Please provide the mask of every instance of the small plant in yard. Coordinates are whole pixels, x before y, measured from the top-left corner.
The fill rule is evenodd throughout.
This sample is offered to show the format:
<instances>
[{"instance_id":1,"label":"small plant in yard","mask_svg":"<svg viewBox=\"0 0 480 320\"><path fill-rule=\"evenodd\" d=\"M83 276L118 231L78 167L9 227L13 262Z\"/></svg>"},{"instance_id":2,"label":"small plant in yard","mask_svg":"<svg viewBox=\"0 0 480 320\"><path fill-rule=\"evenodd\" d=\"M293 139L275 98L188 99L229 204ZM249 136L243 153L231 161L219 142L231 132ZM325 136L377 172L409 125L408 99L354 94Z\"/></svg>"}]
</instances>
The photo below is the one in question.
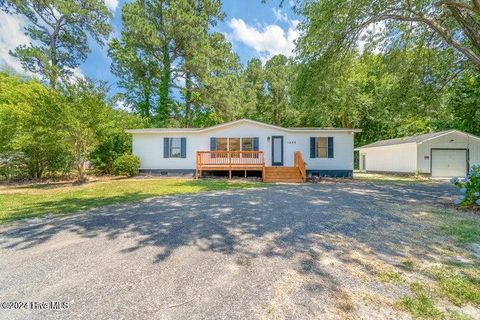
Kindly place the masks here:
<instances>
[{"instance_id":1,"label":"small plant in yard","mask_svg":"<svg viewBox=\"0 0 480 320\"><path fill-rule=\"evenodd\" d=\"M413 261L409 260L405 260L401 262L400 266L406 270L409 271L413 271L415 269L415 265Z\"/></svg>"},{"instance_id":2,"label":"small plant in yard","mask_svg":"<svg viewBox=\"0 0 480 320\"><path fill-rule=\"evenodd\" d=\"M472 166L469 173L466 177L461 179L457 178L452 178L451 182L460 189L461 195L454 199L453 203L456 205L462 205L466 206L475 204L480 207L480 166Z\"/></svg>"},{"instance_id":3,"label":"small plant in yard","mask_svg":"<svg viewBox=\"0 0 480 320\"><path fill-rule=\"evenodd\" d=\"M480 270L477 268L457 268L435 267L430 270L430 273L437 282L441 290L441 294L449 299L454 305L461 306L470 303L477 306L480 306Z\"/></svg>"},{"instance_id":4,"label":"small plant in yard","mask_svg":"<svg viewBox=\"0 0 480 320\"><path fill-rule=\"evenodd\" d=\"M124 154L118 158L114 161L112 167L112 171L114 175L125 175L131 177L138 175L140 166L140 160L137 156L126 154Z\"/></svg>"},{"instance_id":5,"label":"small plant in yard","mask_svg":"<svg viewBox=\"0 0 480 320\"><path fill-rule=\"evenodd\" d=\"M393 270L388 270L390 271L384 271L377 274L377 275L382 282L389 282L397 284L403 283L404 281L401 274Z\"/></svg>"},{"instance_id":6,"label":"small plant in yard","mask_svg":"<svg viewBox=\"0 0 480 320\"><path fill-rule=\"evenodd\" d=\"M440 319L444 318L443 313L435 307L435 303L431 295L420 283L415 282L411 284L411 290L413 294L412 296L403 297L400 301L400 306L407 311L408 311L416 318L436 319Z\"/></svg>"}]
</instances>

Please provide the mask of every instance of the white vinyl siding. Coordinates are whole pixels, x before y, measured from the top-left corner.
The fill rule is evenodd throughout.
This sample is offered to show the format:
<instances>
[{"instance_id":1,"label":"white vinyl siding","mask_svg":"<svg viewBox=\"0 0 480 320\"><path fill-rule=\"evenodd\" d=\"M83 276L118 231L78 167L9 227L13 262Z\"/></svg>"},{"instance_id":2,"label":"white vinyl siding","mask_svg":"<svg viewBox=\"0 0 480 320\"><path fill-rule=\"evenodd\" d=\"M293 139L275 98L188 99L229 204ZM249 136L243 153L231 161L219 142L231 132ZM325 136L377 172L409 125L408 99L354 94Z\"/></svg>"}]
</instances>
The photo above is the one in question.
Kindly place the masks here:
<instances>
[{"instance_id":1,"label":"white vinyl siding","mask_svg":"<svg viewBox=\"0 0 480 320\"><path fill-rule=\"evenodd\" d=\"M431 173L430 168L430 157L431 149L436 149L440 148L447 149L469 149L470 165L480 164L480 139L468 138L464 135L460 133L451 133L418 145L418 164L419 172L424 173Z\"/></svg>"},{"instance_id":2,"label":"white vinyl siding","mask_svg":"<svg viewBox=\"0 0 480 320\"><path fill-rule=\"evenodd\" d=\"M446 175L453 176L463 171L466 161L464 160L465 153L453 153L449 156L446 152L437 154L437 162L433 163L433 154L436 149L469 149L469 166L476 165L480 165L480 139L474 137L470 137L460 132L452 132L420 143L409 143L360 149L360 168L365 167L367 171L402 172L409 173L413 173L417 172L427 174L431 174L431 167L436 166L437 170L443 171L442 175ZM451 169L440 168L450 161L450 164L445 165L451 167L452 173L445 173ZM455 157L459 158L455 163L451 163ZM433 175L439 175L437 172Z\"/></svg>"},{"instance_id":3,"label":"white vinyl siding","mask_svg":"<svg viewBox=\"0 0 480 320\"><path fill-rule=\"evenodd\" d=\"M360 150L360 158L362 162L365 158L365 167L366 171L390 172L409 173L415 173L417 169L416 165L417 161L417 147L416 143L411 143L407 144L403 144L370 148L366 149ZM360 163L360 167L363 168L363 163Z\"/></svg>"},{"instance_id":4,"label":"white vinyl siding","mask_svg":"<svg viewBox=\"0 0 480 320\"><path fill-rule=\"evenodd\" d=\"M284 166L294 166L294 160L293 154L296 150L301 152L309 170L353 170L353 134L349 132L326 131L322 132L305 130L305 132L288 132L283 130L250 123L241 123L202 132L182 133L187 139L186 158L179 158L167 159L163 158L163 137L178 137L178 133L139 133L133 134L133 153L141 158L141 169L195 169L196 151L210 151L210 137L229 138L258 137L259 150L265 152L265 165L271 165L271 153L272 147L271 136L284 136ZM334 137L335 158L310 158L310 140L311 136L320 137ZM249 146L248 142L241 141L242 146Z\"/></svg>"}]
</instances>

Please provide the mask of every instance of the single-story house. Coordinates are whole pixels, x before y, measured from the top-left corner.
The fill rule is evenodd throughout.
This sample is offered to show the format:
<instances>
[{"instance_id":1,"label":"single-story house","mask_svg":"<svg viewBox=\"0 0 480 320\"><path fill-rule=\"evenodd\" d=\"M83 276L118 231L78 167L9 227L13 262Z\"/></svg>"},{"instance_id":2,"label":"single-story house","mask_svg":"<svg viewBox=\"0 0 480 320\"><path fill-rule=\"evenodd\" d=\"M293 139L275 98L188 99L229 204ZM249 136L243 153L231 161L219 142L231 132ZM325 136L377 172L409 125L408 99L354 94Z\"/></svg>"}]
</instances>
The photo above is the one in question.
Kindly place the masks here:
<instances>
[{"instance_id":1,"label":"single-story house","mask_svg":"<svg viewBox=\"0 0 480 320\"><path fill-rule=\"evenodd\" d=\"M480 138L476 136L457 130L448 130L439 132L401 138L379 141L354 149L359 151L359 165L360 171L428 174L434 177L444 178L465 176L471 166L476 164L480 164Z\"/></svg>"},{"instance_id":2,"label":"single-story house","mask_svg":"<svg viewBox=\"0 0 480 320\"><path fill-rule=\"evenodd\" d=\"M306 175L314 175L340 177L352 177L354 162L354 133L362 131L358 129L319 128L287 128L246 119L242 119L205 128L157 128L125 130L133 136L132 152L141 159L141 170L159 172L163 174L195 173L198 178L203 172L223 170L231 173L237 171L261 171L264 181L305 181Z\"/></svg>"}]
</instances>

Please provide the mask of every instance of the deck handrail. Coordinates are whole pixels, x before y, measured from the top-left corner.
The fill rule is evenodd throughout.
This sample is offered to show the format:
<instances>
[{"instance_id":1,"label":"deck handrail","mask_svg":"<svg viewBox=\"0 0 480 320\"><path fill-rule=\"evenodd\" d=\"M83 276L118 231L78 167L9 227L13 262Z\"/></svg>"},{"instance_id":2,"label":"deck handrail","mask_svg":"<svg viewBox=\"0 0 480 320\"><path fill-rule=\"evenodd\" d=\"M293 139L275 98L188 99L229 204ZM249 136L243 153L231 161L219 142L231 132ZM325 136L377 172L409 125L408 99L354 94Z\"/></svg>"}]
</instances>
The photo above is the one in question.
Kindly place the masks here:
<instances>
[{"instance_id":1,"label":"deck handrail","mask_svg":"<svg viewBox=\"0 0 480 320\"><path fill-rule=\"evenodd\" d=\"M252 154L263 154L263 151L253 151L249 150L237 151L226 151L217 150L213 151L197 151L197 153L217 153L235 153Z\"/></svg>"},{"instance_id":2,"label":"deck handrail","mask_svg":"<svg viewBox=\"0 0 480 320\"><path fill-rule=\"evenodd\" d=\"M298 168L301 174L302 178L303 181L306 182L306 163L304 160L300 151L296 151L294 154L294 166Z\"/></svg>"},{"instance_id":3,"label":"deck handrail","mask_svg":"<svg viewBox=\"0 0 480 320\"><path fill-rule=\"evenodd\" d=\"M232 166L233 165L253 165L257 166L265 164L263 151L197 151L197 167L205 165L214 165L219 164Z\"/></svg>"},{"instance_id":4,"label":"deck handrail","mask_svg":"<svg viewBox=\"0 0 480 320\"><path fill-rule=\"evenodd\" d=\"M232 170L258 170L259 167L262 171L265 166L264 153L263 151L220 151L196 151L196 177L201 176L202 170L216 169L223 168L229 171L229 178L232 174Z\"/></svg>"}]
</instances>

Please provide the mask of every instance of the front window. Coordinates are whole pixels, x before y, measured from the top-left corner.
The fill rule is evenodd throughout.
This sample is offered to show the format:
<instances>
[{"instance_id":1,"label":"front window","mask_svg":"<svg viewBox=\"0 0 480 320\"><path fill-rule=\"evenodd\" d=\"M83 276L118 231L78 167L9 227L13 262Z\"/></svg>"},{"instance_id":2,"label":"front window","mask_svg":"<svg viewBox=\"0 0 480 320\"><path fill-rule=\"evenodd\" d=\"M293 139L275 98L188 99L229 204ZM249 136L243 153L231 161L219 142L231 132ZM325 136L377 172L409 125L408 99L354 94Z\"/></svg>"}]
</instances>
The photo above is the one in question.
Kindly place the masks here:
<instances>
[{"instance_id":1,"label":"front window","mask_svg":"<svg viewBox=\"0 0 480 320\"><path fill-rule=\"evenodd\" d=\"M242 150L247 151L252 151L253 149L253 139L251 138L242 138Z\"/></svg>"},{"instance_id":2,"label":"front window","mask_svg":"<svg viewBox=\"0 0 480 320\"><path fill-rule=\"evenodd\" d=\"M216 141L216 146L215 150L220 151L228 151L228 138L217 138Z\"/></svg>"},{"instance_id":3,"label":"front window","mask_svg":"<svg viewBox=\"0 0 480 320\"><path fill-rule=\"evenodd\" d=\"M250 151L254 150L253 142L254 138L248 137L232 137L228 138L215 138L215 151Z\"/></svg>"},{"instance_id":4,"label":"front window","mask_svg":"<svg viewBox=\"0 0 480 320\"><path fill-rule=\"evenodd\" d=\"M316 140L316 157L319 158L328 158L328 138L321 137L317 137Z\"/></svg>"},{"instance_id":5,"label":"front window","mask_svg":"<svg viewBox=\"0 0 480 320\"><path fill-rule=\"evenodd\" d=\"M170 147L169 154L170 158L181 158L181 138L170 138Z\"/></svg>"},{"instance_id":6,"label":"front window","mask_svg":"<svg viewBox=\"0 0 480 320\"><path fill-rule=\"evenodd\" d=\"M240 138L229 138L229 150L232 151L240 151Z\"/></svg>"}]
</instances>

